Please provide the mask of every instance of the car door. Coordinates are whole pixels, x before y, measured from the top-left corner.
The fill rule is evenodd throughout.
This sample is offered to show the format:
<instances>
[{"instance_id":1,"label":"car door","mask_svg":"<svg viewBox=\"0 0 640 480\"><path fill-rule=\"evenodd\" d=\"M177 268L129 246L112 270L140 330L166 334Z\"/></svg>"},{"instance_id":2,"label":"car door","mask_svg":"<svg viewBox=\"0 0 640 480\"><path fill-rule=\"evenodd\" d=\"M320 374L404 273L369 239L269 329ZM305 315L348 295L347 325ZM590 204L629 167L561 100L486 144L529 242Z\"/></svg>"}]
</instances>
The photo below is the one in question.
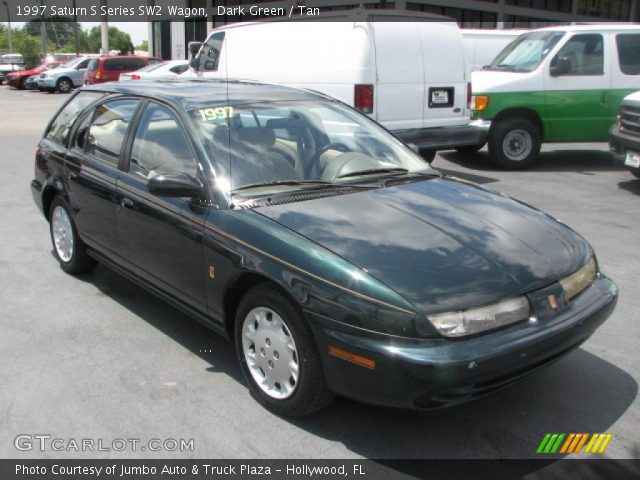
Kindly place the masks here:
<instances>
[{"instance_id":1,"label":"car door","mask_svg":"<svg viewBox=\"0 0 640 480\"><path fill-rule=\"evenodd\" d=\"M205 217L208 210L208 203L202 198L171 198L152 195L148 189L148 179L161 174L184 173L200 179L202 170L196 157L194 148L178 115L168 106L149 101L141 115L135 132L130 140L129 151L122 175L118 182L116 192L116 230L122 254L130 269L138 276L190 306L206 312L204 281L206 270L203 264L203 237Z\"/></svg>"},{"instance_id":2,"label":"car door","mask_svg":"<svg viewBox=\"0 0 640 480\"><path fill-rule=\"evenodd\" d=\"M89 63L91 58L85 59L76 66L74 71L70 72L70 76L74 86L82 86L84 83L84 76Z\"/></svg>"},{"instance_id":3,"label":"car door","mask_svg":"<svg viewBox=\"0 0 640 480\"><path fill-rule=\"evenodd\" d=\"M609 111L611 80L611 66L609 61L610 47L603 33L576 33L569 37L550 61L544 73L545 85L545 102L549 127L544 140L551 141L577 142L584 141L603 141L607 139L610 122ZM559 69L560 64L565 62L566 70Z\"/></svg>"},{"instance_id":4,"label":"car door","mask_svg":"<svg viewBox=\"0 0 640 480\"><path fill-rule=\"evenodd\" d=\"M82 117L71 141L66 164L68 183L67 188L74 213L74 217L79 233L85 242L107 256L113 257L118 251L115 230L115 215L114 206L116 186L127 130L140 103L140 100L128 98L105 101Z\"/></svg>"}]
</instances>

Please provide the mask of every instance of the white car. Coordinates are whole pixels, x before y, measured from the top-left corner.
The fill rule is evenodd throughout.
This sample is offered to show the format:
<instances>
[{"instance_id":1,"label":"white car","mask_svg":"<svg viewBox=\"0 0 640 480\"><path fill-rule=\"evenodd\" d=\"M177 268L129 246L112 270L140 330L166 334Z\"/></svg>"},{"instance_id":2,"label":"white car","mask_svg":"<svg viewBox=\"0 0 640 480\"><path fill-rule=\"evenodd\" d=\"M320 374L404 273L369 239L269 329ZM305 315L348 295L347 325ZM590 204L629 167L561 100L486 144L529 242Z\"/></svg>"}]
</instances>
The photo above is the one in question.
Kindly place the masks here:
<instances>
[{"instance_id":1,"label":"white car","mask_svg":"<svg viewBox=\"0 0 640 480\"><path fill-rule=\"evenodd\" d=\"M174 60L152 64L135 71L121 74L118 81L142 80L140 79L149 80L170 77L179 75L188 70L189 65L187 60Z\"/></svg>"}]
</instances>

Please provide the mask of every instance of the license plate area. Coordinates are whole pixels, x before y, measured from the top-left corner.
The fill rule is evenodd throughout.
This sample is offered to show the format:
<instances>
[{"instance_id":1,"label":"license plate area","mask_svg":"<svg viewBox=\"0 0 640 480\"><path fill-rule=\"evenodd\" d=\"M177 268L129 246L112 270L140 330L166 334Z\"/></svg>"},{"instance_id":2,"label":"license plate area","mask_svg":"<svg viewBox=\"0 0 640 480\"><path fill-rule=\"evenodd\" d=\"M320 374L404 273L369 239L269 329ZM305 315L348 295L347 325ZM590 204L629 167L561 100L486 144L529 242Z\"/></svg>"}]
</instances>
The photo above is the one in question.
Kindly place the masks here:
<instances>
[{"instance_id":1,"label":"license plate area","mask_svg":"<svg viewBox=\"0 0 640 480\"><path fill-rule=\"evenodd\" d=\"M454 87L431 87L428 91L428 104L429 108L449 108L453 107L454 101Z\"/></svg>"},{"instance_id":2,"label":"license plate area","mask_svg":"<svg viewBox=\"0 0 640 480\"><path fill-rule=\"evenodd\" d=\"M635 168L640 168L640 153L631 151L627 151L626 153L625 160L625 165Z\"/></svg>"}]
</instances>

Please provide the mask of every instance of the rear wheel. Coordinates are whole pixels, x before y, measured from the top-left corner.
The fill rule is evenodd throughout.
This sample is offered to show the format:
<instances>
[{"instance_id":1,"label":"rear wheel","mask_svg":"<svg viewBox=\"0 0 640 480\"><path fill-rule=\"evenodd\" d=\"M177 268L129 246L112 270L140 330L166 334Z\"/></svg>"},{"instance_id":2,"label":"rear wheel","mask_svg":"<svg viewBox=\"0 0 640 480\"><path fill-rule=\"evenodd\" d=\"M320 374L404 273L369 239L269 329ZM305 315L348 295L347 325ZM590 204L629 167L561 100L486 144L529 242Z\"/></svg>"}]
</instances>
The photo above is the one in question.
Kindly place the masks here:
<instances>
[{"instance_id":1,"label":"rear wheel","mask_svg":"<svg viewBox=\"0 0 640 480\"><path fill-rule=\"evenodd\" d=\"M235 341L237 354L244 374L254 398L265 407L277 414L292 417L301 417L315 412L326 406L333 397L326 384L321 359L310 329L297 305L277 289L264 283L253 288L246 293L239 306L236 317L235 330Z\"/></svg>"},{"instance_id":2,"label":"rear wheel","mask_svg":"<svg viewBox=\"0 0 640 480\"><path fill-rule=\"evenodd\" d=\"M63 77L58 80L56 84L56 90L61 93L69 93L71 90L73 85L70 79L66 78Z\"/></svg>"},{"instance_id":3,"label":"rear wheel","mask_svg":"<svg viewBox=\"0 0 640 480\"><path fill-rule=\"evenodd\" d=\"M484 144L483 142L483 144L475 145L470 145L458 146L454 149L460 153L464 153L466 154L470 153L474 153L478 151L483 148Z\"/></svg>"},{"instance_id":4,"label":"rear wheel","mask_svg":"<svg viewBox=\"0 0 640 480\"><path fill-rule=\"evenodd\" d=\"M535 161L539 154L541 145L541 136L539 130L531 121L521 118L510 118L499 121L490 131L488 144L490 156L495 163L504 168L509 169L522 169L528 167Z\"/></svg>"},{"instance_id":5,"label":"rear wheel","mask_svg":"<svg viewBox=\"0 0 640 480\"><path fill-rule=\"evenodd\" d=\"M56 196L52 202L50 208L50 230L54 253L59 262L61 267L66 273L73 274L79 274L86 273L93 269L97 262L87 254L86 247L79 237L67 203L62 197Z\"/></svg>"}]
</instances>

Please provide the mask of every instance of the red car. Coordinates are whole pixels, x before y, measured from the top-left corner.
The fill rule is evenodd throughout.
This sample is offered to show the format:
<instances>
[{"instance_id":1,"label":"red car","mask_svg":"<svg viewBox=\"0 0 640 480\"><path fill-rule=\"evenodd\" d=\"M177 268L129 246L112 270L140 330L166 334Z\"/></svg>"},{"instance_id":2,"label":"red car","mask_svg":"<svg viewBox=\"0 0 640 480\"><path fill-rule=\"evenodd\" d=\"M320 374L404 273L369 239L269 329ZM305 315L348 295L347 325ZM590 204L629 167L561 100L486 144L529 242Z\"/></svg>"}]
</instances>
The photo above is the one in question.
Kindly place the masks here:
<instances>
[{"instance_id":1,"label":"red car","mask_svg":"<svg viewBox=\"0 0 640 480\"><path fill-rule=\"evenodd\" d=\"M7 84L12 87L18 89L25 89L25 82L30 76L37 75L47 70L51 69L56 68L65 63L61 61L53 61L42 64L36 68L31 70L25 70L13 72L7 75Z\"/></svg>"},{"instance_id":2,"label":"red car","mask_svg":"<svg viewBox=\"0 0 640 480\"><path fill-rule=\"evenodd\" d=\"M92 59L87 68L84 79L87 85L119 80L120 74L135 71L148 65L161 62L163 61L157 57L135 56L104 56Z\"/></svg>"}]
</instances>

